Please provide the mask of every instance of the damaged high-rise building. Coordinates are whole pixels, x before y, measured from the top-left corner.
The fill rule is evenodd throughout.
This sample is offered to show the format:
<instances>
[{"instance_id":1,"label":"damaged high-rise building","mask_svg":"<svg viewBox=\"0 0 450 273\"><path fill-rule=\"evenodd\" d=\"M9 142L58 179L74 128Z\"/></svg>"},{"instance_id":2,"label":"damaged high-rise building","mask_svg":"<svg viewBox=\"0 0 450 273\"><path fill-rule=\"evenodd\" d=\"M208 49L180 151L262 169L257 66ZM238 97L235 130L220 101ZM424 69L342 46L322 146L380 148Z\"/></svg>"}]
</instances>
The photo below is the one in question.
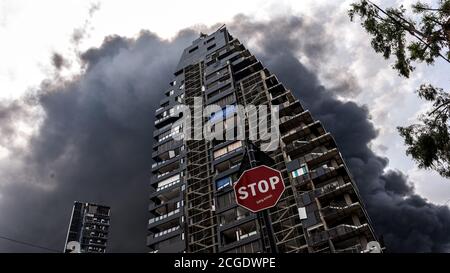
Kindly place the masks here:
<instances>
[{"instance_id":1,"label":"damaged high-rise building","mask_svg":"<svg viewBox=\"0 0 450 273\"><path fill-rule=\"evenodd\" d=\"M177 110L180 105L193 106L195 99L201 98L203 109L209 105L217 105L224 110L211 116L223 118L226 130L239 122L227 122L238 117L233 105L279 105L279 146L267 153L274 161L272 167L281 171L286 188L277 205L269 210L269 216L273 231L273 239L279 252L362 252L369 242L377 240L360 196L331 134L312 116L283 84L235 38L223 27L210 35L203 34L184 50L172 80L164 91L165 96L156 112L152 157L154 161L152 171L147 244L151 252L220 252L225 253L258 252L268 252L271 233L257 215L237 205L232 184L238 180L245 150L243 141L238 139L219 140L191 139L178 140L175 136L184 130L185 123L178 122L184 117ZM203 117L202 124L212 123L213 118ZM194 113L203 110L192 107ZM260 145L261 141L255 140L255 144Z\"/></svg>"}]
</instances>

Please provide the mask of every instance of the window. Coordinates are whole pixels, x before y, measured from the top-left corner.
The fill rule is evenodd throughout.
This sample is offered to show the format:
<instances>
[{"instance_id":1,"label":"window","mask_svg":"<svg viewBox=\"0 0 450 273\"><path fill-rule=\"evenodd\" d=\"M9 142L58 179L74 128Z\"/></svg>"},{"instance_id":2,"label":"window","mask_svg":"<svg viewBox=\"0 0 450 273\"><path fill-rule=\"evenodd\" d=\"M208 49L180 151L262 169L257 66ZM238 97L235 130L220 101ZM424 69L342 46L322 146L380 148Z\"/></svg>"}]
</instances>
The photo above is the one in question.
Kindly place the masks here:
<instances>
[{"instance_id":1,"label":"window","mask_svg":"<svg viewBox=\"0 0 450 273\"><path fill-rule=\"evenodd\" d=\"M216 48L216 44L214 44L210 46L206 49L209 50L210 50L214 48L215 46Z\"/></svg>"},{"instance_id":2,"label":"window","mask_svg":"<svg viewBox=\"0 0 450 273\"><path fill-rule=\"evenodd\" d=\"M166 132L161 134L158 138L158 141L161 142L182 132L182 124L181 124L177 126L172 128L172 129Z\"/></svg>"},{"instance_id":3,"label":"window","mask_svg":"<svg viewBox=\"0 0 450 273\"><path fill-rule=\"evenodd\" d=\"M216 63L216 59L212 59L212 60L206 63L206 65L207 67Z\"/></svg>"},{"instance_id":4,"label":"window","mask_svg":"<svg viewBox=\"0 0 450 273\"><path fill-rule=\"evenodd\" d=\"M174 127L171 129L171 133L175 134L181 132L183 127L181 123L180 125L178 125Z\"/></svg>"},{"instance_id":5,"label":"window","mask_svg":"<svg viewBox=\"0 0 450 273\"><path fill-rule=\"evenodd\" d=\"M223 108L227 105L231 105L235 101L234 94L231 94L227 96L213 103L217 105L218 105Z\"/></svg>"},{"instance_id":6,"label":"window","mask_svg":"<svg viewBox=\"0 0 450 273\"><path fill-rule=\"evenodd\" d=\"M306 164L303 164L300 168L292 172L291 173L292 177L294 178L304 175L308 173L308 169Z\"/></svg>"},{"instance_id":7,"label":"window","mask_svg":"<svg viewBox=\"0 0 450 273\"><path fill-rule=\"evenodd\" d=\"M198 46L196 46L188 51L190 52L188 53L191 53L198 49Z\"/></svg>"},{"instance_id":8,"label":"window","mask_svg":"<svg viewBox=\"0 0 450 273\"><path fill-rule=\"evenodd\" d=\"M217 198L217 203L218 209L222 209L230 206L230 205L235 203L234 191L231 191L227 193L219 196Z\"/></svg>"},{"instance_id":9,"label":"window","mask_svg":"<svg viewBox=\"0 0 450 273\"><path fill-rule=\"evenodd\" d=\"M208 100L209 99L212 98L217 95L219 95L219 94L227 91L232 87L231 84L232 83L229 83L220 88L218 90L211 93L207 95Z\"/></svg>"},{"instance_id":10,"label":"window","mask_svg":"<svg viewBox=\"0 0 450 273\"><path fill-rule=\"evenodd\" d=\"M159 136L158 139L159 142L164 141L164 140L169 138L170 134L170 131L168 131L164 133Z\"/></svg>"},{"instance_id":11,"label":"window","mask_svg":"<svg viewBox=\"0 0 450 273\"><path fill-rule=\"evenodd\" d=\"M226 74L224 73L228 72L228 67L225 67L218 70L215 72L208 74L205 79L208 81L210 79L214 77L219 76L222 74Z\"/></svg>"},{"instance_id":12,"label":"window","mask_svg":"<svg viewBox=\"0 0 450 273\"><path fill-rule=\"evenodd\" d=\"M228 153L236 150L240 148L242 145L241 141L237 141L233 143L214 152L213 157L214 155L214 159L216 159Z\"/></svg>"},{"instance_id":13,"label":"window","mask_svg":"<svg viewBox=\"0 0 450 273\"><path fill-rule=\"evenodd\" d=\"M233 151L241 147L242 145L241 141L237 141L233 143L228 146L228 151Z\"/></svg>"},{"instance_id":14,"label":"window","mask_svg":"<svg viewBox=\"0 0 450 273\"><path fill-rule=\"evenodd\" d=\"M225 177L223 178L222 178L216 181L216 189L219 190L220 190L230 185L231 185L231 177Z\"/></svg>"},{"instance_id":15,"label":"window","mask_svg":"<svg viewBox=\"0 0 450 273\"><path fill-rule=\"evenodd\" d=\"M231 116L233 117L227 118L224 122L224 128L227 130L234 128L237 124L238 125L237 121L236 116Z\"/></svg>"},{"instance_id":16,"label":"window","mask_svg":"<svg viewBox=\"0 0 450 273\"><path fill-rule=\"evenodd\" d=\"M214 152L214 159L221 157L221 156L226 154L227 152L227 147L223 147L225 148L222 148Z\"/></svg>"},{"instance_id":17,"label":"window","mask_svg":"<svg viewBox=\"0 0 450 273\"><path fill-rule=\"evenodd\" d=\"M220 111L221 112L212 113L209 121L212 122L220 121L222 119L223 121L224 117L226 119L236 112L237 107L233 104L231 105L225 105L227 106Z\"/></svg>"},{"instance_id":18,"label":"window","mask_svg":"<svg viewBox=\"0 0 450 273\"><path fill-rule=\"evenodd\" d=\"M184 94L182 94L178 95L176 98L175 96L175 101L180 102L178 103L182 103L183 97L184 99Z\"/></svg>"}]
</instances>

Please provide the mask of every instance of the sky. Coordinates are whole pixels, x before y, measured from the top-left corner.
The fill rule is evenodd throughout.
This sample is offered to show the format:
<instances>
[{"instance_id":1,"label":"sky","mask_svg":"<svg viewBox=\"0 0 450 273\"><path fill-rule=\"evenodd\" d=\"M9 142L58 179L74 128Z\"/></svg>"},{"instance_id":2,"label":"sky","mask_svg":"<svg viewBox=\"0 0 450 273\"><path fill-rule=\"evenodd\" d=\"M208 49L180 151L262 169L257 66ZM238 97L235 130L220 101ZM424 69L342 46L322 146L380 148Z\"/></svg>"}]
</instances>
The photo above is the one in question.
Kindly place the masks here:
<instances>
[{"instance_id":1,"label":"sky","mask_svg":"<svg viewBox=\"0 0 450 273\"><path fill-rule=\"evenodd\" d=\"M423 82L429 82L449 90L448 65L439 61L432 67L420 64L410 79L401 78L391 69L392 62L374 53L370 46L370 38L357 22L350 22L347 13L351 1L230 1L226 3L207 1L15 1L1 0L0 8L0 143L0 215L9 216L0 218L0 235L26 240L57 249L62 249L73 200L111 203L117 224L112 228L111 251L145 252L145 229L152 132L152 114L157 107L155 97L160 97L182 52L201 31L210 32L225 23L231 33L239 39L305 103L315 117L321 120L334 135L362 193L376 229L380 230L394 251L448 251L450 215L446 206L450 196L450 182L431 171L417 169L413 161L406 155L402 139L398 136L396 127L412 123L428 106L412 92ZM32 249L0 241L0 251L37 251ZM383 6L403 4L408 7L413 1L376 1Z\"/></svg>"}]
</instances>

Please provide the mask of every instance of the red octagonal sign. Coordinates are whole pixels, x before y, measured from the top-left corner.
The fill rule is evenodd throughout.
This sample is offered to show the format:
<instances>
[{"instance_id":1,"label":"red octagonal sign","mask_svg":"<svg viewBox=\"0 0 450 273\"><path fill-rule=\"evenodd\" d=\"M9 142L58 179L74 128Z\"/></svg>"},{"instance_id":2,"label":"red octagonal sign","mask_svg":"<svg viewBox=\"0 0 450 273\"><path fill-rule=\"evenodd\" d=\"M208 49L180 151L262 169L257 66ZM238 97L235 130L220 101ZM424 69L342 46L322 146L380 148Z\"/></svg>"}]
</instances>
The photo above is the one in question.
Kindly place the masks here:
<instances>
[{"instance_id":1,"label":"red octagonal sign","mask_svg":"<svg viewBox=\"0 0 450 273\"><path fill-rule=\"evenodd\" d=\"M286 188L280 172L272 168L263 165L244 171L237 182L233 185L237 204L255 213L268 208L275 206Z\"/></svg>"}]
</instances>

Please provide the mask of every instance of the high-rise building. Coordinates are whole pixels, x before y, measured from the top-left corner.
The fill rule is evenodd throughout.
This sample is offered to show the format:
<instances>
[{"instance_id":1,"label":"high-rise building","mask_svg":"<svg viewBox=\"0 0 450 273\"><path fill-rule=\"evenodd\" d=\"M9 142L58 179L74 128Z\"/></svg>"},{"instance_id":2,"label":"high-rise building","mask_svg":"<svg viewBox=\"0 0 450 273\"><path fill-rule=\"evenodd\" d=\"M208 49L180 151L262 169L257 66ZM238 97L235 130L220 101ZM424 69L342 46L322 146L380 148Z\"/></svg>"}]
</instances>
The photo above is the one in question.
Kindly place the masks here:
<instances>
[{"instance_id":1,"label":"high-rise building","mask_svg":"<svg viewBox=\"0 0 450 273\"><path fill-rule=\"evenodd\" d=\"M351 177L332 136L301 104L283 84L232 35L223 27L210 35L203 34L184 50L174 75L173 81L169 83L155 115L152 173L147 244L151 252L269 252L269 233L258 215L236 205L232 184L238 179L240 166L243 159L245 142L238 140L175 139L174 136L186 129L179 121L184 117L176 110L182 105L188 105L193 112L201 112L209 105L218 105L220 110L210 117L200 117L200 121L206 124L219 115L223 118L226 130L235 130L234 124L238 124L236 109L225 105L278 105L280 143L276 149L266 153L276 162L272 167L282 172L286 189L276 206L269 210L269 218L274 231L273 238L279 252L360 252L366 249L368 242L377 241L355 184ZM203 107L193 107L195 99L201 98ZM255 144L260 145L263 140L255 140ZM249 131L247 122L244 130ZM191 124L198 124L195 119Z\"/></svg>"},{"instance_id":2,"label":"high-rise building","mask_svg":"<svg viewBox=\"0 0 450 273\"><path fill-rule=\"evenodd\" d=\"M75 201L73 207L72 214L66 240L65 249L65 253L106 253L107 240L109 231L110 219L110 207L89 203L83 203Z\"/></svg>"}]
</instances>

